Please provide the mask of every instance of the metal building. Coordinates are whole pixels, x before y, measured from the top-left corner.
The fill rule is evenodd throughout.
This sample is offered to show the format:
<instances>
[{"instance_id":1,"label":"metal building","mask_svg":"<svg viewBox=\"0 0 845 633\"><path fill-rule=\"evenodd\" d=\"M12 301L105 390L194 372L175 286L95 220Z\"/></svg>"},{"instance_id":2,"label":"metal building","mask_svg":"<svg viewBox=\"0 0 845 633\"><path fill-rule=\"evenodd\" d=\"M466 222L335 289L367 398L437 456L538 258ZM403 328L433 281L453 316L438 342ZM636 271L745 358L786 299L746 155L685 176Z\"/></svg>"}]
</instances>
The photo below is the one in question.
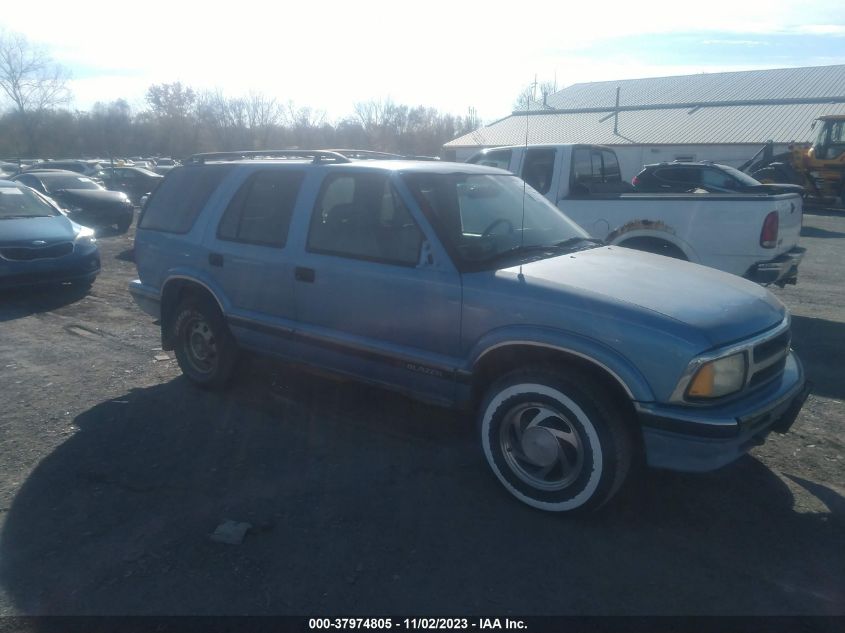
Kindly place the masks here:
<instances>
[{"instance_id":1,"label":"metal building","mask_svg":"<svg viewBox=\"0 0 845 633\"><path fill-rule=\"evenodd\" d=\"M782 151L792 142L810 142L815 134L810 125L816 117L826 114L845 114L845 65L719 73L575 84L549 96L544 103L532 103L528 111L516 111L509 116L449 142L444 147L449 158L461 161L484 147L524 144L527 136L529 144L584 143L611 145L619 156L624 178L630 179L647 163L678 160L710 160L736 166L748 159L768 140L774 140L776 151Z\"/></svg>"}]
</instances>

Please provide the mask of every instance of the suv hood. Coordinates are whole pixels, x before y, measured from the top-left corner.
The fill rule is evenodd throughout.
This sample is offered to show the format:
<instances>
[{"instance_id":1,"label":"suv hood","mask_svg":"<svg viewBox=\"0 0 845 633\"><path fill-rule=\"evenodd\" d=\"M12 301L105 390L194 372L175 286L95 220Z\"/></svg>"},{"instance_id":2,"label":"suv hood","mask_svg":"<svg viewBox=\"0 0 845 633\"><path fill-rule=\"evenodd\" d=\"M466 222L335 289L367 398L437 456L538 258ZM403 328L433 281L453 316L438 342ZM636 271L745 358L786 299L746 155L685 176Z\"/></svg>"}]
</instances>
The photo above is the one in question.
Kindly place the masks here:
<instances>
[{"instance_id":1,"label":"suv hood","mask_svg":"<svg viewBox=\"0 0 845 633\"><path fill-rule=\"evenodd\" d=\"M130 205L124 194L115 191L88 189L62 189L53 193L52 196L55 200L68 204L72 204L88 210L100 210L120 208Z\"/></svg>"},{"instance_id":2,"label":"suv hood","mask_svg":"<svg viewBox=\"0 0 845 633\"><path fill-rule=\"evenodd\" d=\"M785 318L786 310L777 298L761 286L736 276L692 263L621 247L601 247L524 264L521 268L525 284L558 292L598 298L609 303L624 303L662 315L698 330L715 347L743 339L775 326ZM518 274L519 266L507 269Z\"/></svg>"}]
</instances>

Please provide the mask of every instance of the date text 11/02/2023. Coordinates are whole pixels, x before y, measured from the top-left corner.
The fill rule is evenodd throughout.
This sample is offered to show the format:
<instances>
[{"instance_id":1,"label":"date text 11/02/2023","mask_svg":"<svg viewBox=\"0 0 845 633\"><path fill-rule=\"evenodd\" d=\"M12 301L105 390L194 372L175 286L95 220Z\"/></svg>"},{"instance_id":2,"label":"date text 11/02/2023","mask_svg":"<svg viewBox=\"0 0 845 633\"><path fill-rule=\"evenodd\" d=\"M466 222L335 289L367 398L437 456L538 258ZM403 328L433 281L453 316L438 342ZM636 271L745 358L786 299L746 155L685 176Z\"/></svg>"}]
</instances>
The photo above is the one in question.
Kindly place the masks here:
<instances>
[{"instance_id":1,"label":"date text 11/02/2023","mask_svg":"<svg viewBox=\"0 0 845 633\"><path fill-rule=\"evenodd\" d=\"M307 626L311 630L367 629L386 630L392 629L421 630L523 630L527 628L525 622L519 619L499 618L395 618L310 618Z\"/></svg>"}]
</instances>

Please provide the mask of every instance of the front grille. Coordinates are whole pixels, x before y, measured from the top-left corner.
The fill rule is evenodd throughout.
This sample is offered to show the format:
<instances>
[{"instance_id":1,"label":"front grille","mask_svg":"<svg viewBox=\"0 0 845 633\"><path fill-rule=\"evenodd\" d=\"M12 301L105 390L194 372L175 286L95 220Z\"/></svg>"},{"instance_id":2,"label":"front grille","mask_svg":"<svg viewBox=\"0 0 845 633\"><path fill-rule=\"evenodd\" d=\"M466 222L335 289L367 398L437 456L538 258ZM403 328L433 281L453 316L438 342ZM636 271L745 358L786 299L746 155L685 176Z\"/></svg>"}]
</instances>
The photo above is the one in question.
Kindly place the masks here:
<instances>
[{"instance_id":1,"label":"front grille","mask_svg":"<svg viewBox=\"0 0 845 633\"><path fill-rule=\"evenodd\" d=\"M762 363L774 356L782 354L788 349L790 338L790 331L786 330L781 334L756 346L753 351L753 363Z\"/></svg>"},{"instance_id":2,"label":"front grille","mask_svg":"<svg viewBox=\"0 0 845 633\"><path fill-rule=\"evenodd\" d=\"M12 261L29 261L43 259L54 259L73 253L73 242L65 242L43 247L8 247L0 248L0 257Z\"/></svg>"},{"instance_id":3,"label":"front grille","mask_svg":"<svg viewBox=\"0 0 845 633\"><path fill-rule=\"evenodd\" d=\"M780 376L784 370L791 340L791 334L788 329L772 338L764 341L756 345L753 349L751 355L752 362L749 372L748 386L753 388L764 384Z\"/></svg>"}]
</instances>

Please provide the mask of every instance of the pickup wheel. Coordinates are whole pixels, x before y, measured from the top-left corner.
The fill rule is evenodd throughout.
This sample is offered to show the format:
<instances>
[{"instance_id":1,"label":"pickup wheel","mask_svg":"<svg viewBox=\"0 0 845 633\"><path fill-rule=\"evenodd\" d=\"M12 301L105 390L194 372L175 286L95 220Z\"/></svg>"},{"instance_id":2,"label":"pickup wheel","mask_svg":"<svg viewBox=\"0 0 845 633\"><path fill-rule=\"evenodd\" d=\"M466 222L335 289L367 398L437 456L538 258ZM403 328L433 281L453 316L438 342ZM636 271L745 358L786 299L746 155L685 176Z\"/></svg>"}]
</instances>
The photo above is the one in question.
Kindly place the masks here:
<instances>
[{"instance_id":1,"label":"pickup wheel","mask_svg":"<svg viewBox=\"0 0 845 633\"><path fill-rule=\"evenodd\" d=\"M657 238L645 237L636 237L623 241L617 245L624 247L661 255L682 260L689 260L682 250L669 242Z\"/></svg>"},{"instance_id":2,"label":"pickup wheel","mask_svg":"<svg viewBox=\"0 0 845 633\"><path fill-rule=\"evenodd\" d=\"M202 388L217 389L223 388L231 377L237 356L237 345L218 307L211 298L203 296L190 296L180 302L175 312L173 326L175 343L174 350L179 365L184 375Z\"/></svg>"},{"instance_id":3,"label":"pickup wheel","mask_svg":"<svg viewBox=\"0 0 845 633\"><path fill-rule=\"evenodd\" d=\"M482 448L489 465L498 479L511 494L530 506L547 511L568 512L595 510L609 501L623 484L631 466L633 442L625 414L601 388L574 373L543 367L515 371L503 376L488 389L480 410L479 421Z\"/></svg>"}]
</instances>

